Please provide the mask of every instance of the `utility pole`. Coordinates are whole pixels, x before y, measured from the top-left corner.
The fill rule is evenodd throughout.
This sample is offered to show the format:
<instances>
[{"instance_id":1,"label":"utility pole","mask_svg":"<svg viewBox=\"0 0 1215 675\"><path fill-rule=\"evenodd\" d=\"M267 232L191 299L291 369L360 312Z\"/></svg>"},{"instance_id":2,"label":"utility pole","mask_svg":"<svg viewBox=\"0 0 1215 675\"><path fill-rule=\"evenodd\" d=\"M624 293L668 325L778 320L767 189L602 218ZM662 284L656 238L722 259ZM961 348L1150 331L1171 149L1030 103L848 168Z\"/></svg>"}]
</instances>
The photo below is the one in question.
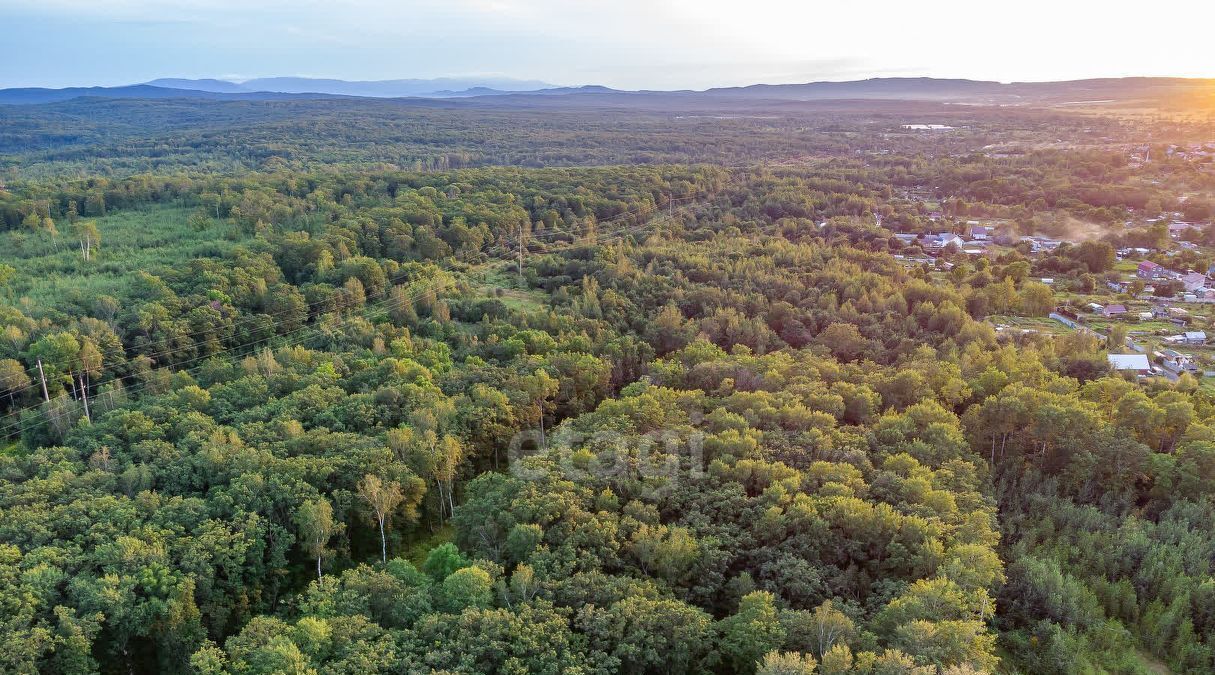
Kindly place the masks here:
<instances>
[{"instance_id":1,"label":"utility pole","mask_svg":"<svg viewBox=\"0 0 1215 675\"><path fill-rule=\"evenodd\" d=\"M38 359L37 363L39 372L42 390L44 394L44 399L47 404L50 401L46 383L46 380L41 359Z\"/></svg>"},{"instance_id":2,"label":"utility pole","mask_svg":"<svg viewBox=\"0 0 1215 675\"><path fill-rule=\"evenodd\" d=\"M520 223L518 232L519 236L517 258L517 269L518 275L522 280L522 269L525 252L526 239L530 236L532 226L530 220Z\"/></svg>"},{"instance_id":3,"label":"utility pole","mask_svg":"<svg viewBox=\"0 0 1215 675\"><path fill-rule=\"evenodd\" d=\"M87 393L84 382L83 374L78 375L81 391L81 396L83 403L86 420L91 423L91 417L88 400Z\"/></svg>"}]
</instances>

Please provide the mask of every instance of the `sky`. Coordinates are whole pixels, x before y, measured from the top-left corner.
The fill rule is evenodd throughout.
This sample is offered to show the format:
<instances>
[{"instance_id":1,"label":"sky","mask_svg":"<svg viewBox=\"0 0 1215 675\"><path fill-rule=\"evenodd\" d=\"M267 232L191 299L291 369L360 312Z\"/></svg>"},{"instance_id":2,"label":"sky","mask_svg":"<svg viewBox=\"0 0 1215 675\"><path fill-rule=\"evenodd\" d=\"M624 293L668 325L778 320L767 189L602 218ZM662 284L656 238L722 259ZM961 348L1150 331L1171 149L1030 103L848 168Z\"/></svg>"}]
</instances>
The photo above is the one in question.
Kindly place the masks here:
<instances>
[{"instance_id":1,"label":"sky","mask_svg":"<svg viewBox=\"0 0 1215 675\"><path fill-rule=\"evenodd\" d=\"M1015 81L1131 76L1215 77L1215 52L1209 35L1215 24L1215 3L1208 0L1023 0L1018 3L942 0L899 2L883 0L0 0L0 87L125 85L161 77L212 77L237 80L268 76L328 77L357 80L490 75L542 80L559 85L597 84L628 89L701 89L715 86L859 79L886 76L930 76Z\"/></svg>"}]
</instances>

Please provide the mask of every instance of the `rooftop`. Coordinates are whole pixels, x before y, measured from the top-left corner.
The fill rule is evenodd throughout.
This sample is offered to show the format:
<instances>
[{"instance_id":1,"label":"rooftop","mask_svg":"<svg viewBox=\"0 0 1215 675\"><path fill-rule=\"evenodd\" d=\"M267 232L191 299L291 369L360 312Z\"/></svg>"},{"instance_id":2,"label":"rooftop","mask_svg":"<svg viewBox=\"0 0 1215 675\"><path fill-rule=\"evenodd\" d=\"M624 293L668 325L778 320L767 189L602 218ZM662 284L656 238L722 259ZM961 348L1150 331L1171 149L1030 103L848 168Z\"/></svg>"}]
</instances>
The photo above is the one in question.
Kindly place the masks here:
<instances>
[{"instance_id":1,"label":"rooftop","mask_svg":"<svg viewBox=\"0 0 1215 675\"><path fill-rule=\"evenodd\" d=\"M1148 358L1145 354L1110 354L1107 356L1110 366L1116 370L1125 370L1146 371L1150 370L1150 366Z\"/></svg>"}]
</instances>

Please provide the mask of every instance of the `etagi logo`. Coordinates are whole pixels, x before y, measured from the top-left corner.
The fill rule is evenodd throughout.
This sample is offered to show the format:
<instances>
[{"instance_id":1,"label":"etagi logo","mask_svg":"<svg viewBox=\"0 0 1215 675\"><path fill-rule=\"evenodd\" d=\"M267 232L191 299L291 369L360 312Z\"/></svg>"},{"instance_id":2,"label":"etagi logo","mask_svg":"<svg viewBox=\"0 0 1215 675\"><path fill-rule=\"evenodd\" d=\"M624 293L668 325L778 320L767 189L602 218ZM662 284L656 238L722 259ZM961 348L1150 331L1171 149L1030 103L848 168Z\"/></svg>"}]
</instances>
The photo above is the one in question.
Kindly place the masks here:
<instances>
[{"instance_id":1,"label":"etagi logo","mask_svg":"<svg viewBox=\"0 0 1215 675\"><path fill-rule=\"evenodd\" d=\"M509 443L507 456L511 474L520 479L535 481L541 480L555 472L565 479L574 480L593 478L605 480L632 479L662 484L664 478L671 483L688 478L695 479L705 477L704 434L696 430L662 429L640 434L605 429L587 432L563 426L548 437L539 429L525 430L514 435Z\"/></svg>"}]
</instances>

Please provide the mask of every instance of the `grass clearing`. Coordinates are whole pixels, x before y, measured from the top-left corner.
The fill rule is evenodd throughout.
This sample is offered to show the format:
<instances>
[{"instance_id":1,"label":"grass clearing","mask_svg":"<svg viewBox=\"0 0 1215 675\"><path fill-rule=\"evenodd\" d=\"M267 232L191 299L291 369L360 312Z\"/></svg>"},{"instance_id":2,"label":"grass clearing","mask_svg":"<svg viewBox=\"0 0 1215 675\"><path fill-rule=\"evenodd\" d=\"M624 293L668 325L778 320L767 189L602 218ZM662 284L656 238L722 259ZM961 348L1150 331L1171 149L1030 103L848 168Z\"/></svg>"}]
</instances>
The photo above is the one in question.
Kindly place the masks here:
<instances>
[{"instance_id":1,"label":"grass clearing","mask_svg":"<svg viewBox=\"0 0 1215 675\"><path fill-rule=\"evenodd\" d=\"M91 260L85 261L68 224L64 223L58 237L24 231L0 232L0 261L13 266L18 272L8 291L24 312L37 316L75 306L89 306L96 297L108 295L123 301L132 290L131 278L139 271L151 272L193 258L222 256L246 238L235 226L223 221L212 221L211 227L200 231L187 226L188 207L156 206L137 210L119 212L93 220L101 234L101 247L95 250Z\"/></svg>"},{"instance_id":2,"label":"grass clearing","mask_svg":"<svg viewBox=\"0 0 1215 675\"><path fill-rule=\"evenodd\" d=\"M1137 653L1140 663L1147 673L1154 675L1170 675L1172 672L1168 665L1163 662L1144 650L1139 650Z\"/></svg>"},{"instance_id":3,"label":"grass clearing","mask_svg":"<svg viewBox=\"0 0 1215 675\"><path fill-rule=\"evenodd\" d=\"M546 294L539 290L522 288L513 267L509 265L496 267L484 273L481 277L484 283L477 289L487 297L493 297L501 301L510 309L526 312L544 310L548 307Z\"/></svg>"},{"instance_id":4,"label":"grass clearing","mask_svg":"<svg viewBox=\"0 0 1215 675\"><path fill-rule=\"evenodd\" d=\"M994 325L1002 325L1017 329L1037 331L1041 333L1054 334L1066 334L1073 330L1055 320L1045 317L1025 317L1009 315L990 315L987 320Z\"/></svg>"}]
</instances>

